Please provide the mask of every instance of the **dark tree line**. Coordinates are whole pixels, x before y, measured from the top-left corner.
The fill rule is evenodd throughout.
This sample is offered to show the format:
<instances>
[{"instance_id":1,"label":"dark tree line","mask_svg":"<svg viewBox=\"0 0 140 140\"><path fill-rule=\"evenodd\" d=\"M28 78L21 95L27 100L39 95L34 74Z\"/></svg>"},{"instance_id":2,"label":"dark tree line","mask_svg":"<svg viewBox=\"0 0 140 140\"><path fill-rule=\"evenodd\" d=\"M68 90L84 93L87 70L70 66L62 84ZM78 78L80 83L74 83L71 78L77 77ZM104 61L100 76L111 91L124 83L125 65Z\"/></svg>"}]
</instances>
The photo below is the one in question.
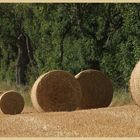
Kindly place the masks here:
<instances>
[{"instance_id":1,"label":"dark tree line","mask_svg":"<svg viewBox=\"0 0 140 140\"><path fill-rule=\"evenodd\" d=\"M75 74L82 70L90 68L101 70L111 78L115 87L124 87L128 86L131 72L135 64L140 58L140 4L97 4L99 3L90 4L86 3L82 4L42 4L33 4L0 4L0 79L16 82L18 84L26 84L33 83L38 76L43 73L53 69L61 69L69 71Z\"/></svg>"}]
</instances>

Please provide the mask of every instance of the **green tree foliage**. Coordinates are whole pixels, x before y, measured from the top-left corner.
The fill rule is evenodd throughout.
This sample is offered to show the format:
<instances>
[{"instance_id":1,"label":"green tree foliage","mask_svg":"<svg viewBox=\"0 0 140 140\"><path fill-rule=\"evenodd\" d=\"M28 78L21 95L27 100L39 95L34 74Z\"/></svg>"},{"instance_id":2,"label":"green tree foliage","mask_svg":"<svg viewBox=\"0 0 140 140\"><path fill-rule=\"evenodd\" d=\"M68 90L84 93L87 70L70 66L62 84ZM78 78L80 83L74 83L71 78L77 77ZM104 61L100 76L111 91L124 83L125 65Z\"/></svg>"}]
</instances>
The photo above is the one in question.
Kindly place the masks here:
<instances>
[{"instance_id":1,"label":"green tree foliage","mask_svg":"<svg viewBox=\"0 0 140 140\"><path fill-rule=\"evenodd\" d=\"M33 54L37 65L28 65L28 70L26 74L27 80L27 84L32 83L41 74L53 69L63 69L71 72L75 74L85 69L99 69L105 72L112 80L116 87L128 87L131 72L134 66L139 59L140 55L140 39L139 41L140 33L140 4L76 4L71 4L0 4L0 79L15 82L16 78L15 67L18 55L18 43L17 41L19 33L23 32L27 34L31 41L31 45L33 49Z\"/></svg>"}]
</instances>

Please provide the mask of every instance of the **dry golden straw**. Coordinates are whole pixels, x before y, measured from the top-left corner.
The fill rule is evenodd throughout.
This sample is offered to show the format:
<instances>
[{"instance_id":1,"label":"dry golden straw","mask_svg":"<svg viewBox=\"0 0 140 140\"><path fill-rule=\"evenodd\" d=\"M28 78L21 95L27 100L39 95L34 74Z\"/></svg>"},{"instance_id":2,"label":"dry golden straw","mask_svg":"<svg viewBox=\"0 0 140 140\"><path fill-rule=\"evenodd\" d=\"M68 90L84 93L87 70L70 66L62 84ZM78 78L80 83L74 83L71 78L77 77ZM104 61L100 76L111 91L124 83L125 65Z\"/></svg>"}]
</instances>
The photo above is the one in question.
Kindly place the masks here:
<instances>
[{"instance_id":1,"label":"dry golden straw","mask_svg":"<svg viewBox=\"0 0 140 140\"><path fill-rule=\"evenodd\" d=\"M23 98L18 92L14 91L10 90L12 91L3 92L5 93L1 94L0 99L0 107L1 111L5 114L10 114L12 115L21 113L24 107L24 100Z\"/></svg>"},{"instance_id":2,"label":"dry golden straw","mask_svg":"<svg viewBox=\"0 0 140 140\"><path fill-rule=\"evenodd\" d=\"M107 107L111 103L113 95L113 87L111 82L109 78L104 75L101 71L95 70L84 70L75 76L75 77L79 82L81 86L82 94L83 94L81 102L78 108L81 109L87 109L94 108Z\"/></svg>"},{"instance_id":3,"label":"dry golden straw","mask_svg":"<svg viewBox=\"0 0 140 140\"><path fill-rule=\"evenodd\" d=\"M1 95L2 93L3 95L3 91L0 91L0 97Z\"/></svg>"},{"instance_id":4,"label":"dry golden straw","mask_svg":"<svg viewBox=\"0 0 140 140\"><path fill-rule=\"evenodd\" d=\"M135 66L131 74L130 81L130 89L132 97L136 104L140 106L140 60Z\"/></svg>"},{"instance_id":5,"label":"dry golden straw","mask_svg":"<svg viewBox=\"0 0 140 140\"><path fill-rule=\"evenodd\" d=\"M82 95L80 85L78 81L76 80L74 76L67 72L62 70L54 70L40 76L35 82L32 88L31 93L31 100L34 107L38 112L60 111L70 111L75 110L78 105L79 105Z\"/></svg>"}]
</instances>

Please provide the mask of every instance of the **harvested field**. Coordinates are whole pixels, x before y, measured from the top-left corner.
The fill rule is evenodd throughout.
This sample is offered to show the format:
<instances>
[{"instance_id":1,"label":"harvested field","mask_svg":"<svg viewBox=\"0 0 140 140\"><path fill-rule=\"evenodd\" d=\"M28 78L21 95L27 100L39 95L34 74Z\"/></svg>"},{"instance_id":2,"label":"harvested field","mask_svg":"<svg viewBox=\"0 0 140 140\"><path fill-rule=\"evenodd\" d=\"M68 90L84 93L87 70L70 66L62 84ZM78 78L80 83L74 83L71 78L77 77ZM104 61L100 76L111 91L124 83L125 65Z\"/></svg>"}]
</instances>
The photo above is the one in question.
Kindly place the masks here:
<instances>
[{"instance_id":1,"label":"harvested field","mask_svg":"<svg viewBox=\"0 0 140 140\"><path fill-rule=\"evenodd\" d=\"M112 137L131 137L140 136L140 108L136 105L124 105L126 106L113 107L94 109L85 110L81 110L69 112L53 112L41 113L37 113L35 109L27 107L26 107L21 114L13 115L8 115L0 114L0 136L4 137L7 136L15 137L20 136L20 137L24 136L28 137L32 136L32 137L59 136L65 136L94 137L107 137L105 136Z\"/></svg>"}]
</instances>

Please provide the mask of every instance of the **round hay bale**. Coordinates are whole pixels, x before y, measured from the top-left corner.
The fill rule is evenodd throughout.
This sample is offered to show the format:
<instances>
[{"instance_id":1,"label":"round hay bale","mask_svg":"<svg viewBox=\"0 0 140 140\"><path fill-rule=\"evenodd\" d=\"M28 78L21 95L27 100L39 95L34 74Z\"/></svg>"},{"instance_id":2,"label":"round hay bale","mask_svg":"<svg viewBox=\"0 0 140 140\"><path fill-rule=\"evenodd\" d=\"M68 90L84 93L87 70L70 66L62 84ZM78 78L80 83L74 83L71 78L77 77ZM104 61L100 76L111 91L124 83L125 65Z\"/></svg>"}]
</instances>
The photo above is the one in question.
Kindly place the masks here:
<instances>
[{"instance_id":1,"label":"round hay bale","mask_svg":"<svg viewBox=\"0 0 140 140\"><path fill-rule=\"evenodd\" d=\"M34 107L38 112L60 111L71 111L76 109L76 108L79 104L82 96L81 89L79 82L75 79L75 77L68 72L61 70L54 70L40 76L35 82L32 88L31 93L31 100Z\"/></svg>"},{"instance_id":2,"label":"round hay bale","mask_svg":"<svg viewBox=\"0 0 140 140\"><path fill-rule=\"evenodd\" d=\"M0 91L0 97L3 93L3 91Z\"/></svg>"},{"instance_id":3,"label":"round hay bale","mask_svg":"<svg viewBox=\"0 0 140 140\"><path fill-rule=\"evenodd\" d=\"M10 114L12 115L21 113L24 107L24 100L22 96L17 92L11 90L11 91L4 92L0 97L0 107L1 111L5 114Z\"/></svg>"},{"instance_id":4,"label":"round hay bale","mask_svg":"<svg viewBox=\"0 0 140 140\"><path fill-rule=\"evenodd\" d=\"M130 81L130 91L133 99L135 103L139 106L140 106L140 60L135 66L131 74Z\"/></svg>"},{"instance_id":5,"label":"round hay bale","mask_svg":"<svg viewBox=\"0 0 140 140\"><path fill-rule=\"evenodd\" d=\"M82 97L81 102L78 108L81 109L89 109L94 108L107 107L111 103L113 96L113 87L111 82L109 78L104 75L101 71L96 70L92 70L88 69L90 70L85 70L76 75L75 77L79 82L80 83L83 96Z\"/></svg>"}]
</instances>

